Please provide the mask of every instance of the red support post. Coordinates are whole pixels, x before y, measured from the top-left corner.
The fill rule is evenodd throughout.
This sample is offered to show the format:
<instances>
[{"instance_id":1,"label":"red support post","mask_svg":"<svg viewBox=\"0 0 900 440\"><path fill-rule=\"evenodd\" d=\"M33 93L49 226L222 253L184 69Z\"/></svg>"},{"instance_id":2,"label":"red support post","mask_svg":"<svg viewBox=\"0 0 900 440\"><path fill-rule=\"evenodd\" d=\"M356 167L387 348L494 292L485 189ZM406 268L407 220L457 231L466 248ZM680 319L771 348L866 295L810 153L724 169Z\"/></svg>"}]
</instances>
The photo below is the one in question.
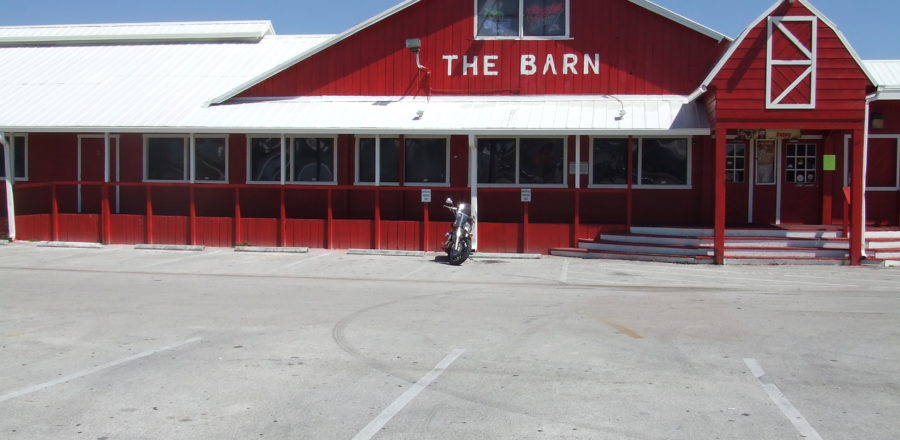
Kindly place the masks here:
<instances>
[{"instance_id":1,"label":"red support post","mask_svg":"<svg viewBox=\"0 0 900 440\"><path fill-rule=\"evenodd\" d=\"M53 241L59 241L60 234L59 211L57 185L53 184L51 187L51 237Z\"/></svg>"},{"instance_id":2,"label":"red support post","mask_svg":"<svg viewBox=\"0 0 900 440\"><path fill-rule=\"evenodd\" d=\"M725 237L726 215L726 169L727 131L724 127L719 127L715 130L714 173L714 196L715 200L714 209L714 262L720 265L725 263Z\"/></svg>"},{"instance_id":3,"label":"red support post","mask_svg":"<svg viewBox=\"0 0 900 440\"><path fill-rule=\"evenodd\" d=\"M851 190L852 196L851 200L850 245L851 265L857 266L861 265L865 243L864 237L865 225L865 216L864 207L865 189L863 176L864 172L865 156L864 145L864 134L863 130L854 130L852 137L853 140L852 161L853 168L852 173Z\"/></svg>"},{"instance_id":4,"label":"red support post","mask_svg":"<svg viewBox=\"0 0 900 440\"><path fill-rule=\"evenodd\" d=\"M626 177L627 182L626 199L626 227L629 233L633 225L633 197L634 175L634 140L633 136L629 136L628 139L627 156L626 160L627 164Z\"/></svg>"},{"instance_id":5,"label":"red support post","mask_svg":"<svg viewBox=\"0 0 900 440\"><path fill-rule=\"evenodd\" d=\"M376 187L375 191L374 214L374 249L381 249L381 218L380 189Z\"/></svg>"},{"instance_id":6,"label":"red support post","mask_svg":"<svg viewBox=\"0 0 900 440\"><path fill-rule=\"evenodd\" d=\"M111 235L111 222L109 196L109 188L108 184L104 184L101 188L101 217L100 221L101 225L101 232L100 239L102 244L109 244Z\"/></svg>"},{"instance_id":7,"label":"red support post","mask_svg":"<svg viewBox=\"0 0 900 440\"><path fill-rule=\"evenodd\" d=\"M333 232L333 190L329 189L327 191L327 216L325 228L326 228L326 240L325 247L328 249L334 249Z\"/></svg>"},{"instance_id":8,"label":"red support post","mask_svg":"<svg viewBox=\"0 0 900 440\"><path fill-rule=\"evenodd\" d=\"M152 192L152 187L147 185L146 190L146 209L145 213L146 229L146 240L147 244L153 244L153 237L154 233L153 228L153 215Z\"/></svg>"},{"instance_id":9,"label":"red support post","mask_svg":"<svg viewBox=\"0 0 900 440\"><path fill-rule=\"evenodd\" d=\"M197 216L196 201L195 190L194 186L189 186L189 217L190 245L196 245L198 241L197 238Z\"/></svg>"},{"instance_id":10,"label":"red support post","mask_svg":"<svg viewBox=\"0 0 900 440\"><path fill-rule=\"evenodd\" d=\"M580 217L581 205L581 192L576 189L574 193L574 209L572 239L572 247L577 248L579 244Z\"/></svg>"},{"instance_id":11,"label":"red support post","mask_svg":"<svg viewBox=\"0 0 900 440\"><path fill-rule=\"evenodd\" d=\"M422 249L425 253L429 251L429 244L430 240L429 233L430 226L429 213L429 204L422 202L423 210L423 220L422 243Z\"/></svg>"},{"instance_id":12,"label":"red support post","mask_svg":"<svg viewBox=\"0 0 900 440\"><path fill-rule=\"evenodd\" d=\"M240 188L235 186L234 193L234 199L235 203L234 210L234 245L237 246L242 243L241 229L242 231L241 210L241 201Z\"/></svg>"},{"instance_id":13,"label":"red support post","mask_svg":"<svg viewBox=\"0 0 900 440\"><path fill-rule=\"evenodd\" d=\"M279 242L281 247L287 247L286 228L287 219L286 211L285 188L286 187L282 186L279 191L280 197L280 203L279 232Z\"/></svg>"},{"instance_id":14,"label":"red support post","mask_svg":"<svg viewBox=\"0 0 900 440\"><path fill-rule=\"evenodd\" d=\"M521 252L526 253L528 249L528 229L530 218L529 205L531 204L528 202L523 202L523 214L522 237L522 248Z\"/></svg>"}]
</instances>

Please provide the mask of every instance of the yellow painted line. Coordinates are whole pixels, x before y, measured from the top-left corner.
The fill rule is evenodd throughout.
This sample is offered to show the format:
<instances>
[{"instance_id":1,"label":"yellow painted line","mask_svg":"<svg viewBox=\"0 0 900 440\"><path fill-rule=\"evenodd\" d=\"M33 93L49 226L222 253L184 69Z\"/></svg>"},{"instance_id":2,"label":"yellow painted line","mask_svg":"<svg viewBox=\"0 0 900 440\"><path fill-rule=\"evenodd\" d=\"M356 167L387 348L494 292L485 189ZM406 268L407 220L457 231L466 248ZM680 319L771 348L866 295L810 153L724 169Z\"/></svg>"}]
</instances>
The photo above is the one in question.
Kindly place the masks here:
<instances>
[{"instance_id":1,"label":"yellow painted line","mask_svg":"<svg viewBox=\"0 0 900 440\"><path fill-rule=\"evenodd\" d=\"M605 324L634 339L644 339L641 335L634 331L626 327L612 321L605 319L601 319Z\"/></svg>"}]
</instances>

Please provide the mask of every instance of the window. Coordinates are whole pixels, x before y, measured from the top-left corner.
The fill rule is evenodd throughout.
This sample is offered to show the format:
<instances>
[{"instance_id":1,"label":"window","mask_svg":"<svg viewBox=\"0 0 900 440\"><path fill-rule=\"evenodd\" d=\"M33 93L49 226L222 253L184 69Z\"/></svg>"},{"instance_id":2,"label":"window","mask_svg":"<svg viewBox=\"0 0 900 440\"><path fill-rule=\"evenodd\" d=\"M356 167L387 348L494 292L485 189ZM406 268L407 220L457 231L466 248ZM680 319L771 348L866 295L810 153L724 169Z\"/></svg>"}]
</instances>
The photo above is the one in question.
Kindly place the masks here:
<instances>
[{"instance_id":1,"label":"window","mask_svg":"<svg viewBox=\"0 0 900 440\"><path fill-rule=\"evenodd\" d=\"M335 183L335 155L334 138L293 138L290 161L291 173L291 182L317 183Z\"/></svg>"},{"instance_id":2,"label":"window","mask_svg":"<svg viewBox=\"0 0 900 440\"><path fill-rule=\"evenodd\" d=\"M688 159L689 155L687 139L642 139L640 150L641 164L639 170L639 179L642 185L681 186L689 185L688 176Z\"/></svg>"},{"instance_id":3,"label":"window","mask_svg":"<svg viewBox=\"0 0 900 440\"><path fill-rule=\"evenodd\" d=\"M181 135L145 137L145 181L174 181L179 182L192 180L206 182L226 183L228 179L227 168L227 138L223 136L211 136L195 137L194 142L193 161L191 160L190 137ZM193 174L191 168L190 163L194 163Z\"/></svg>"},{"instance_id":4,"label":"window","mask_svg":"<svg viewBox=\"0 0 900 440\"><path fill-rule=\"evenodd\" d=\"M815 184L817 181L817 146L813 144L789 144L787 153L786 176L786 181L800 185L807 184Z\"/></svg>"},{"instance_id":5,"label":"window","mask_svg":"<svg viewBox=\"0 0 900 440\"><path fill-rule=\"evenodd\" d=\"M756 155L756 162L755 166L756 174L755 180L757 185L776 185L776 157L777 153L776 142L773 140L758 140L755 147Z\"/></svg>"},{"instance_id":6,"label":"window","mask_svg":"<svg viewBox=\"0 0 900 440\"><path fill-rule=\"evenodd\" d=\"M480 184L497 185L563 185L565 177L564 167L565 163L565 143L563 138L480 138L478 142L478 180Z\"/></svg>"},{"instance_id":7,"label":"window","mask_svg":"<svg viewBox=\"0 0 900 440\"><path fill-rule=\"evenodd\" d=\"M282 137L251 137L249 140L248 181L259 183L281 182L283 174L286 182L314 184L322 183L331 184L336 183L336 146L334 137L304 137L288 138L285 148L286 157L282 158Z\"/></svg>"},{"instance_id":8,"label":"window","mask_svg":"<svg viewBox=\"0 0 900 440\"><path fill-rule=\"evenodd\" d=\"M415 184L448 184L448 151L446 138L406 138L404 147L404 174L406 183Z\"/></svg>"},{"instance_id":9,"label":"window","mask_svg":"<svg viewBox=\"0 0 900 440\"><path fill-rule=\"evenodd\" d=\"M563 38L569 36L569 0L476 0L476 37L523 38L537 38L556 37Z\"/></svg>"},{"instance_id":10,"label":"window","mask_svg":"<svg viewBox=\"0 0 900 440\"><path fill-rule=\"evenodd\" d=\"M651 187L687 188L691 186L690 173L690 164L691 152L689 138L635 138L633 157L633 181L636 186ZM621 186L627 184L627 160L628 138L595 138L593 142L591 153L591 184L597 186Z\"/></svg>"},{"instance_id":11,"label":"window","mask_svg":"<svg viewBox=\"0 0 900 440\"><path fill-rule=\"evenodd\" d=\"M380 183L385 184L399 184L399 138L380 138ZM375 167L376 157L376 138L361 138L358 140L357 157L357 183L366 184L376 184L376 171Z\"/></svg>"},{"instance_id":12,"label":"window","mask_svg":"<svg viewBox=\"0 0 900 440\"><path fill-rule=\"evenodd\" d=\"M264 138L250 138L248 151L249 149L250 160L248 161L250 168L250 172L248 176L249 181L256 182L281 182L282 154L281 138L269 137Z\"/></svg>"},{"instance_id":13,"label":"window","mask_svg":"<svg viewBox=\"0 0 900 440\"><path fill-rule=\"evenodd\" d=\"M186 137L150 137L145 139L145 180L168 181L184 181L188 180L187 170L188 156L186 145Z\"/></svg>"},{"instance_id":14,"label":"window","mask_svg":"<svg viewBox=\"0 0 900 440\"><path fill-rule=\"evenodd\" d=\"M28 161L27 154L27 137L23 135L11 135L12 144L10 152L14 166L14 180L28 180L27 165ZM5 155L0 147L0 178L6 179L6 170Z\"/></svg>"},{"instance_id":15,"label":"window","mask_svg":"<svg viewBox=\"0 0 900 440\"><path fill-rule=\"evenodd\" d=\"M195 173L194 180L206 182L228 182L227 138L223 137L198 137L194 139L195 151Z\"/></svg>"},{"instance_id":16,"label":"window","mask_svg":"<svg viewBox=\"0 0 900 440\"><path fill-rule=\"evenodd\" d=\"M726 160L726 181L729 183L743 183L745 179L746 145L741 143L727 143Z\"/></svg>"},{"instance_id":17,"label":"window","mask_svg":"<svg viewBox=\"0 0 900 440\"><path fill-rule=\"evenodd\" d=\"M627 185L627 162L628 140L624 138L599 138L593 140L593 149L592 153L593 157L592 171L593 175L592 182L595 185Z\"/></svg>"}]
</instances>

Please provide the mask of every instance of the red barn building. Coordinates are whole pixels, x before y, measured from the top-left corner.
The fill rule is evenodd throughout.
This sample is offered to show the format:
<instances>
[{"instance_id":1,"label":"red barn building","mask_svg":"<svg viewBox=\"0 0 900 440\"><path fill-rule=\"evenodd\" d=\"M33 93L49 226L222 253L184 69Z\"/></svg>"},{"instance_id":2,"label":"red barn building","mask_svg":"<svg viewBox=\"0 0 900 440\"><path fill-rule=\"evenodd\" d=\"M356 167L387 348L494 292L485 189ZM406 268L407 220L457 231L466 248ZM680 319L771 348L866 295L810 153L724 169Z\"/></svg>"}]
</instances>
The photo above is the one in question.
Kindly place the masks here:
<instances>
[{"instance_id":1,"label":"red barn building","mask_svg":"<svg viewBox=\"0 0 900 440\"><path fill-rule=\"evenodd\" d=\"M835 25L805 0L778 1L735 40L645 0L410 0L339 35L279 36L267 22L187 23L0 28L0 129L3 133L3 230L13 239L160 244L299 246L330 248L439 249L449 218L439 202L448 196L471 201L477 214L477 250L620 258L662 258L698 262L772 258L849 261L899 258L900 194L900 61L861 61Z\"/></svg>"}]
</instances>

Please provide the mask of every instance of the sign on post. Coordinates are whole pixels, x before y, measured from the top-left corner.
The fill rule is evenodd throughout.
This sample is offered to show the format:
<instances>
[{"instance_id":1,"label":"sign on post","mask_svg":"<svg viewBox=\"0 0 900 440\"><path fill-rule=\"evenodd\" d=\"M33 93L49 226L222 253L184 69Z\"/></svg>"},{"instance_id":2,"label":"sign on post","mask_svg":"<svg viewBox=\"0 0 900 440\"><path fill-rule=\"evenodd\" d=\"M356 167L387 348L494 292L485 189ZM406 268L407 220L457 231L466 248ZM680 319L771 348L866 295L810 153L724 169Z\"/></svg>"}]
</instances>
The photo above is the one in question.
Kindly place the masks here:
<instances>
[{"instance_id":1,"label":"sign on post","mask_svg":"<svg viewBox=\"0 0 900 440\"><path fill-rule=\"evenodd\" d=\"M421 192L421 202L424 203L431 203L432 199L432 193L431 189L422 189Z\"/></svg>"},{"instance_id":2,"label":"sign on post","mask_svg":"<svg viewBox=\"0 0 900 440\"><path fill-rule=\"evenodd\" d=\"M521 201L525 203L528 203L532 201L532 190L529 188L523 188L521 191Z\"/></svg>"}]
</instances>

